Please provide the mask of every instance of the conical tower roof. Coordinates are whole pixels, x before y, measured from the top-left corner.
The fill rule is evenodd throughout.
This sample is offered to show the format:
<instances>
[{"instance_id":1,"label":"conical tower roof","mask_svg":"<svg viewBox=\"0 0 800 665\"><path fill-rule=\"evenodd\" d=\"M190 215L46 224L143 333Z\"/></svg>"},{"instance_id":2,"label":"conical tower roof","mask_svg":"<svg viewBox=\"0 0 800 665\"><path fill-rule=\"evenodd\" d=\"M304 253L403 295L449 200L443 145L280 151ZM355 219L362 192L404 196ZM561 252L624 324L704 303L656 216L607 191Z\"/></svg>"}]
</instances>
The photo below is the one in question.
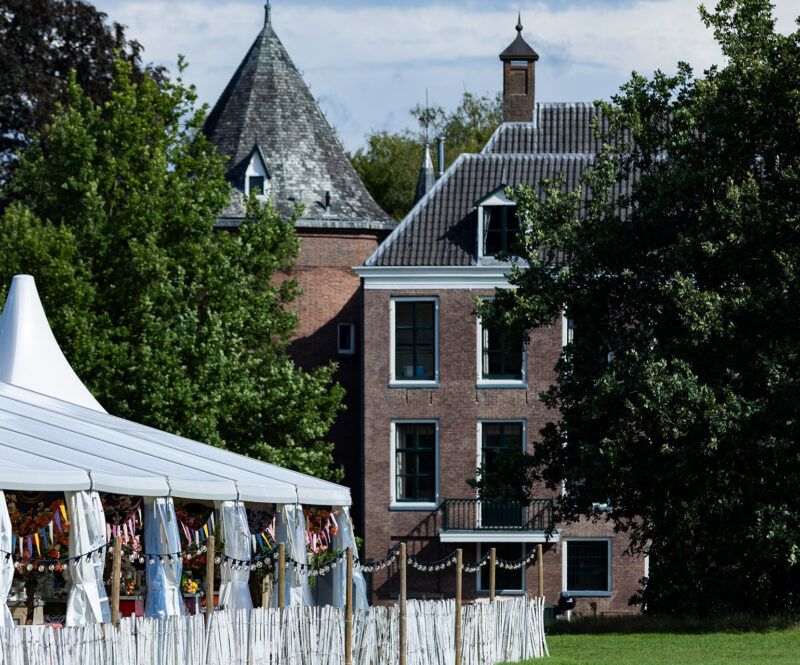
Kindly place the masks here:
<instances>
[{"instance_id":1,"label":"conical tower roof","mask_svg":"<svg viewBox=\"0 0 800 665\"><path fill-rule=\"evenodd\" d=\"M203 131L220 153L228 158L228 178L235 188L232 204L222 215L233 219L243 216L244 175L255 145L259 146L269 173L268 194L281 214L289 217L296 201L302 200L306 209L297 226L377 225L392 228L396 223L373 200L356 173L334 133L272 27L268 9L265 24L206 120Z\"/></svg>"},{"instance_id":2,"label":"conical tower roof","mask_svg":"<svg viewBox=\"0 0 800 665\"><path fill-rule=\"evenodd\" d=\"M33 277L29 275L16 275L12 281L0 320L0 381L98 411L106 412L80 380L63 354L52 332L40 300Z\"/></svg>"}]
</instances>

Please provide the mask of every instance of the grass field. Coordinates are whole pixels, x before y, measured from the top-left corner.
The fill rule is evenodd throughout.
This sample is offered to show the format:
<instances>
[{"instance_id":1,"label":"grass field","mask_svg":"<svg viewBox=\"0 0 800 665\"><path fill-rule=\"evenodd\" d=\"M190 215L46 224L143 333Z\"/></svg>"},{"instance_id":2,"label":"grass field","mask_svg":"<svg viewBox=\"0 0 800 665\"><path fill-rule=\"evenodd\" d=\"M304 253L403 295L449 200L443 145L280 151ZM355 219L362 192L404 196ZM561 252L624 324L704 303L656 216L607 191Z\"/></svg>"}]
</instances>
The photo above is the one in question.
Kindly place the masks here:
<instances>
[{"instance_id":1,"label":"grass field","mask_svg":"<svg viewBox=\"0 0 800 665\"><path fill-rule=\"evenodd\" d=\"M526 661L531 664L564 665L745 665L800 665L800 625L763 626L756 632L744 632L733 626L724 626L722 631L706 632L698 624L657 626L661 630L646 632L653 627L642 621L637 625L619 626L622 632L614 632L613 626L606 621L585 625L586 632L548 635L547 642L551 657L543 661Z\"/></svg>"}]
</instances>

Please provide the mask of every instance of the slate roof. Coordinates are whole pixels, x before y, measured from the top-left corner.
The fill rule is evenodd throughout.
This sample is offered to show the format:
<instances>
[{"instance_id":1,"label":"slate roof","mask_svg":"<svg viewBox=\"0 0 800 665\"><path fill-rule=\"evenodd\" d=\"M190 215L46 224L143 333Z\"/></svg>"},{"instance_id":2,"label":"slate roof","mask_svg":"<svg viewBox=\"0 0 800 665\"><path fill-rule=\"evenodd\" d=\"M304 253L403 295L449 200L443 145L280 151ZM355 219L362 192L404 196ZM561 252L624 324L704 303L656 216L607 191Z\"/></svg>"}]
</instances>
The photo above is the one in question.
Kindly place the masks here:
<instances>
[{"instance_id":1,"label":"slate roof","mask_svg":"<svg viewBox=\"0 0 800 665\"><path fill-rule=\"evenodd\" d=\"M543 178L554 178L563 172L567 189L577 188L582 173L594 160L599 144L593 136L589 124L592 118L600 116L601 123L606 122L592 104L537 104L534 123L504 123L497 129L480 154L462 154L366 262L366 266L477 266L477 216L474 203L499 186L538 185ZM630 193L631 181L626 181L616 186L614 193Z\"/></svg>"},{"instance_id":2,"label":"slate roof","mask_svg":"<svg viewBox=\"0 0 800 665\"><path fill-rule=\"evenodd\" d=\"M532 122L503 123L497 129L482 150L482 154L491 153L598 153L601 147L601 141L595 137L592 122L596 119L602 132L608 129L608 118L592 103L536 103ZM630 136L625 135L622 140L629 140Z\"/></svg>"},{"instance_id":3,"label":"slate roof","mask_svg":"<svg viewBox=\"0 0 800 665\"><path fill-rule=\"evenodd\" d=\"M234 188L231 204L221 215L221 225L236 225L244 215L244 172L254 147L258 143L270 176L270 195L280 214L289 217L301 195L306 210L296 225L392 229L397 223L376 204L357 175L335 135L272 27L267 21L206 120L203 131L221 154L227 157L228 177ZM325 211L326 192L330 192L330 210Z\"/></svg>"}]
</instances>

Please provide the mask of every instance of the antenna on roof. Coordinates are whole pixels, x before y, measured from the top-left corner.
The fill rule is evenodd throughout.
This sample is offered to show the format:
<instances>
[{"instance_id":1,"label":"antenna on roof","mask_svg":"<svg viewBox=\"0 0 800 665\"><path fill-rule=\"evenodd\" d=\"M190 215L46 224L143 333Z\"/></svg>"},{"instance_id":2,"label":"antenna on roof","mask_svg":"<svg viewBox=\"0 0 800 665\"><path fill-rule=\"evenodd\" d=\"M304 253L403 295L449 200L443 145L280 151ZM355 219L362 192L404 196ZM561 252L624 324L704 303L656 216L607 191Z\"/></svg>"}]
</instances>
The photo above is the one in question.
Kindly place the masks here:
<instances>
[{"instance_id":1,"label":"antenna on roof","mask_svg":"<svg viewBox=\"0 0 800 665\"><path fill-rule=\"evenodd\" d=\"M427 146L429 142L429 122L428 115L429 107L428 88L426 88L426 97L425 116L426 120L425 125L425 145Z\"/></svg>"},{"instance_id":2,"label":"antenna on roof","mask_svg":"<svg viewBox=\"0 0 800 665\"><path fill-rule=\"evenodd\" d=\"M267 0L264 6L265 10L265 26L271 24L271 5L269 1L270 0Z\"/></svg>"}]
</instances>

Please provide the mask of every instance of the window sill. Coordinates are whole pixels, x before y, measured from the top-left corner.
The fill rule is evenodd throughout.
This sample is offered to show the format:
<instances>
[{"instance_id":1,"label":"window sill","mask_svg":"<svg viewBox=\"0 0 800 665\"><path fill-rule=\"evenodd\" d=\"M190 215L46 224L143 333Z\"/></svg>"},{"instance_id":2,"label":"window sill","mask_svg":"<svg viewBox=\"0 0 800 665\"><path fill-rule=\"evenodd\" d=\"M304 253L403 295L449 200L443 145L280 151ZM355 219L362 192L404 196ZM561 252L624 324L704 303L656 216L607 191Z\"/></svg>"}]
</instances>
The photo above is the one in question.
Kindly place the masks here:
<instances>
[{"instance_id":1,"label":"window sill","mask_svg":"<svg viewBox=\"0 0 800 665\"><path fill-rule=\"evenodd\" d=\"M434 511L439 509L439 502L392 502L389 506L389 511Z\"/></svg>"},{"instance_id":2,"label":"window sill","mask_svg":"<svg viewBox=\"0 0 800 665\"><path fill-rule=\"evenodd\" d=\"M516 380L479 380L476 384L476 388L480 389L507 388L516 388L520 389L527 388L527 384L525 380L518 381Z\"/></svg>"},{"instance_id":3,"label":"window sill","mask_svg":"<svg viewBox=\"0 0 800 665\"><path fill-rule=\"evenodd\" d=\"M389 388L439 388L439 380L420 380L416 381L412 380L393 380L389 382Z\"/></svg>"},{"instance_id":4,"label":"window sill","mask_svg":"<svg viewBox=\"0 0 800 665\"><path fill-rule=\"evenodd\" d=\"M609 597L612 595L612 591L573 591L569 590L564 593L577 597Z\"/></svg>"}]
</instances>

